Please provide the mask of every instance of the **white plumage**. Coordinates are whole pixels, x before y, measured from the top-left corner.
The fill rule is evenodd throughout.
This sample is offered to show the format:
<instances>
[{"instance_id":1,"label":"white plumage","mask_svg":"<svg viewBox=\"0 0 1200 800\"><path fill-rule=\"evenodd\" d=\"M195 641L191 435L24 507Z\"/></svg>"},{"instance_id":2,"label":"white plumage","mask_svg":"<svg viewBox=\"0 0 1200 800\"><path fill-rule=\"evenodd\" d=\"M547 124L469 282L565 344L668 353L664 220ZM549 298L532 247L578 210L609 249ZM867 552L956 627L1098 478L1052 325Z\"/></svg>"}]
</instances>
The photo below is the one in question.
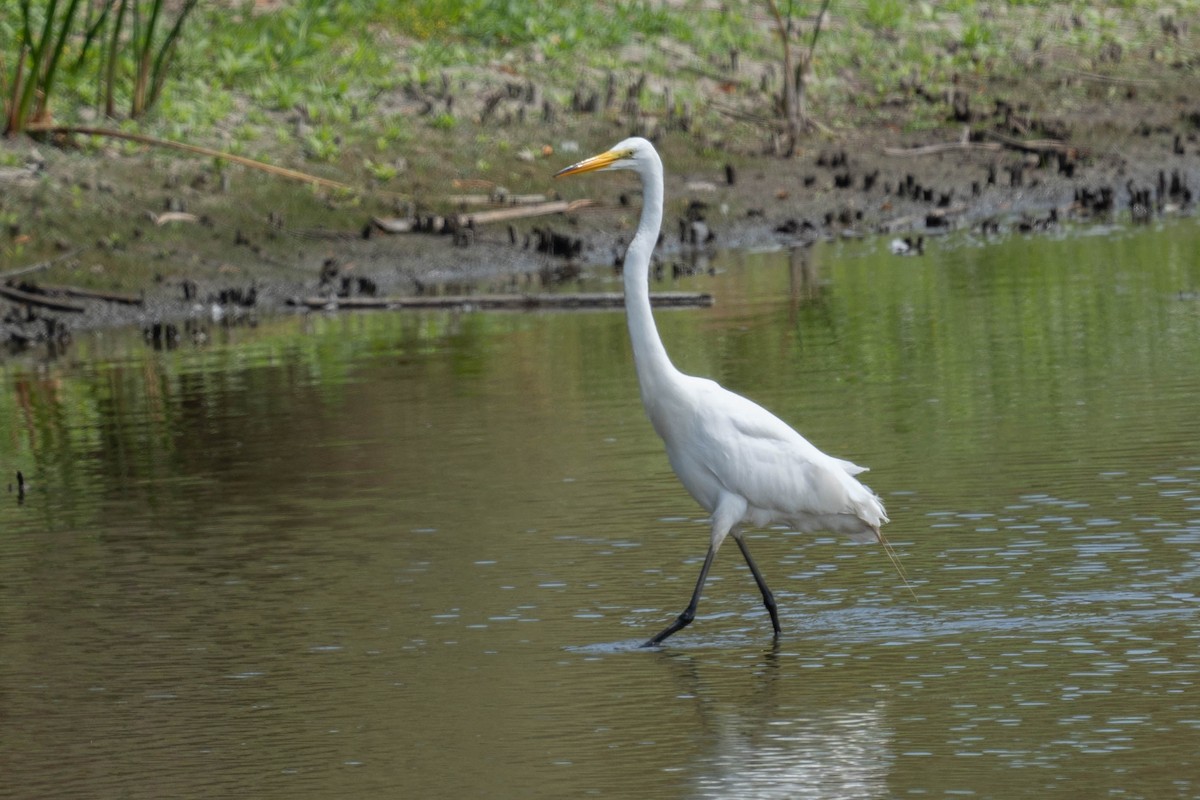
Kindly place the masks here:
<instances>
[{"instance_id":1,"label":"white plumage","mask_svg":"<svg viewBox=\"0 0 1200 800\"><path fill-rule=\"evenodd\" d=\"M692 622L712 560L727 535L732 534L756 579L777 636L780 630L775 602L737 527L743 523L755 526L783 523L805 532L824 530L845 534L858 541L883 541L878 528L888 520L880 499L854 477L866 468L825 454L771 412L710 380L683 374L671 364L653 321L649 297L648 268L661 225L663 208L663 172L660 158L648 140L634 137L621 142L612 149L560 171L557 177L599 170L626 169L635 171L642 179L643 205L639 226L625 257L624 283L627 318L643 405L655 430L664 441L670 465L691 495L712 515L710 546L689 606L671 625L645 643L654 646Z\"/></svg>"}]
</instances>

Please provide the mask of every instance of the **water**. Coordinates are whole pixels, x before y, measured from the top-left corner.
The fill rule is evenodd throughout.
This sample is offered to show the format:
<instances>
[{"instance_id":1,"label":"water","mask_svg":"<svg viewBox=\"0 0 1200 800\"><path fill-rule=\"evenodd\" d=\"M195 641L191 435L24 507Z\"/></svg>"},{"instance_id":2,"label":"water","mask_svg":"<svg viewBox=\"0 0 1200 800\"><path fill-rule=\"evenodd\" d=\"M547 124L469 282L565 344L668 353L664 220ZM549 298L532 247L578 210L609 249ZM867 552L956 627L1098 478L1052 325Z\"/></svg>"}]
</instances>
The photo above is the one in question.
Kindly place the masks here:
<instances>
[{"instance_id":1,"label":"water","mask_svg":"<svg viewBox=\"0 0 1200 800\"><path fill-rule=\"evenodd\" d=\"M676 483L640 407L620 313L377 315L285 319L216 335L213 344L154 353L130 332L81 337L64 358L0 363L0 449L6 483L18 467L31 479L26 500L0 493L0 797L814 797L1192 797L1200 794L1200 414L1200 234L1190 219L1152 230L1082 230L1054 239L936 240L923 258L892 258L883 242L844 243L791 254L725 254L719 275L691 278L676 287L714 292L715 308L659 314L666 345L682 369L715 377L777 411L827 451L865 464L894 521L886 529L917 589L911 598L879 548L779 530L754 532L749 541L778 598L785 634L778 644L736 548L721 551L695 624L657 652L636 649L685 605L707 544L702 514Z\"/></svg>"}]
</instances>

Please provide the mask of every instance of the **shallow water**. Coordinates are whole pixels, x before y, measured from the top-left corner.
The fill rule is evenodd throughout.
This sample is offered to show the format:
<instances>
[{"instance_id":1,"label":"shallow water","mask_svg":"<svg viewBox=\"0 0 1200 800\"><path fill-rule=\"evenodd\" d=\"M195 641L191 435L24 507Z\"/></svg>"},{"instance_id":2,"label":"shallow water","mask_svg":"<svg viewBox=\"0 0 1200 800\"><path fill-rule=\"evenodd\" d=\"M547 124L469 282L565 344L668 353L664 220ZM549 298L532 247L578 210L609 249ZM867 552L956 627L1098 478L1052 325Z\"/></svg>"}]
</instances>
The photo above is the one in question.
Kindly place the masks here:
<instances>
[{"instance_id":1,"label":"shallow water","mask_svg":"<svg viewBox=\"0 0 1200 800\"><path fill-rule=\"evenodd\" d=\"M821 448L873 468L865 477L889 506L888 534L916 588L910 597L880 548L774 529L748 538L778 598L786 634L774 645L754 585L734 547L720 553L696 623L656 652L636 648L685 605L708 541L700 511L677 484L640 407L621 313L311 316L216 334L211 345L154 353L133 334L103 333L76 342L64 358L0 363L0 452L6 477L20 468L31 481L26 499L0 494L0 762L4 797L843 797L1195 797L1200 791L1200 419L1200 232L1189 219L1152 229L1088 229L1053 238L937 239L923 258L893 258L879 240L788 253L722 254L718 273L677 283L717 295L714 309L660 312L659 323L676 364L747 394L790 420Z\"/></svg>"}]
</instances>

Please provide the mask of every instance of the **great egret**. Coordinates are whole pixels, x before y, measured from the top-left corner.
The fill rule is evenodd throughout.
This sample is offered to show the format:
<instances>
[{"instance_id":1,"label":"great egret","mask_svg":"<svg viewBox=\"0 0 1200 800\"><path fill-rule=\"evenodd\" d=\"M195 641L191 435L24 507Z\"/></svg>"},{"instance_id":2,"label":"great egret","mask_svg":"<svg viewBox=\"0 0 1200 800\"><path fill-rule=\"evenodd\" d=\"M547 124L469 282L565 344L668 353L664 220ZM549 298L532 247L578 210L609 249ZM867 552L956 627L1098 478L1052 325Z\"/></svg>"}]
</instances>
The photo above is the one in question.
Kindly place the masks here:
<instances>
[{"instance_id":1,"label":"great egret","mask_svg":"<svg viewBox=\"0 0 1200 800\"><path fill-rule=\"evenodd\" d=\"M759 527L780 521L805 532L824 530L845 534L858 541L879 541L887 547L879 529L888 519L880 499L853 476L866 469L824 453L773 414L748 399L727 390L712 380L686 375L673 367L655 326L649 297L648 269L662 221L664 193L662 162L649 140L629 137L609 150L559 171L555 178L602 170L632 170L642 178L643 205L638 229L626 252L624 267L624 294L628 325L642 402L653 428L664 441L669 462L687 491L711 514L711 542L689 604L677 619L643 645L654 647L693 621L709 570L726 535L733 535L759 588L777 638L781 632L776 602L738 527L743 522Z\"/></svg>"}]
</instances>

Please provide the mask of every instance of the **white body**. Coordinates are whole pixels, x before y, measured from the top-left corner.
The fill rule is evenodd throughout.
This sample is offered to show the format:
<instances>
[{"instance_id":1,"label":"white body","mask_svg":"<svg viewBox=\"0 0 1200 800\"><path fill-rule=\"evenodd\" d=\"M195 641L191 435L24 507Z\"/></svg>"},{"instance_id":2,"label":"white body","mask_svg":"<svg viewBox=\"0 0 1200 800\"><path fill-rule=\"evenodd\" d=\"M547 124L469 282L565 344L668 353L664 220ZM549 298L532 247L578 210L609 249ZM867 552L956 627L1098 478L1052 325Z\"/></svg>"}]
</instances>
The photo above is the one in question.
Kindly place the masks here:
<instances>
[{"instance_id":1,"label":"white body","mask_svg":"<svg viewBox=\"0 0 1200 800\"><path fill-rule=\"evenodd\" d=\"M645 406L653 426L665 442L668 459L685 488L713 517L713 540L716 545L739 522L761 527L773 523L785 523L803 532L824 530L846 534L858 541L876 541L879 526L888 521L878 498L852 476L865 470L855 464L826 455L767 410L711 381L675 372L676 390L663 392Z\"/></svg>"},{"instance_id":2,"label":"white body","mask_svg":"<svg viewBox=\"0 0 1200 800\"><path fill-rule=\"evenodd\" d=\"M880 499L853 476L866 469L822 452L784 422L755 403L720 386L712 380L685 375L672 365L654 325L649 299L648 268L661 223L663 208L662 162L648 141L630 138L612 149L633 151L631 168L642 176L644 203L639 227L626 255L624 274L625 304L642 400L651 423L664 442L671 465L688 492L712 515L712 543L716 548L740 522L758 526L780 522L805 532L824 530L846 534L858 541L876 541L887 518Z\"/></svg>"},{"instance_id":3,"label":"white body","mask_svg":"<svg viewBox=\"0 0 1200 800\"><path fill-rule=\"evenodd\" d=\"M654 146L642 138L630 138L606 152L559 171L558 177L608 169L629 169L639 173L643 189L643 206L639 226L625 257L624 284L627 319L643 406L654 428L665 444L669 461L684 486L711 515L711 542L690 603L677 620L645 644L653 647L692 622L712 560L726 537L733 534L761 591L777 637L780 631L775 601L737 526L743 523L759 526L779 522L805 532L824 530L842 533L860 541L883 540L878 529L888 520L879 498L854 477L865 468L823 453L777 417L751 401L729 391L711 380L686 375L674 368L657 333L649 298L648 271L663 215L663 170Z\"/></svg>"}]
</instances>

